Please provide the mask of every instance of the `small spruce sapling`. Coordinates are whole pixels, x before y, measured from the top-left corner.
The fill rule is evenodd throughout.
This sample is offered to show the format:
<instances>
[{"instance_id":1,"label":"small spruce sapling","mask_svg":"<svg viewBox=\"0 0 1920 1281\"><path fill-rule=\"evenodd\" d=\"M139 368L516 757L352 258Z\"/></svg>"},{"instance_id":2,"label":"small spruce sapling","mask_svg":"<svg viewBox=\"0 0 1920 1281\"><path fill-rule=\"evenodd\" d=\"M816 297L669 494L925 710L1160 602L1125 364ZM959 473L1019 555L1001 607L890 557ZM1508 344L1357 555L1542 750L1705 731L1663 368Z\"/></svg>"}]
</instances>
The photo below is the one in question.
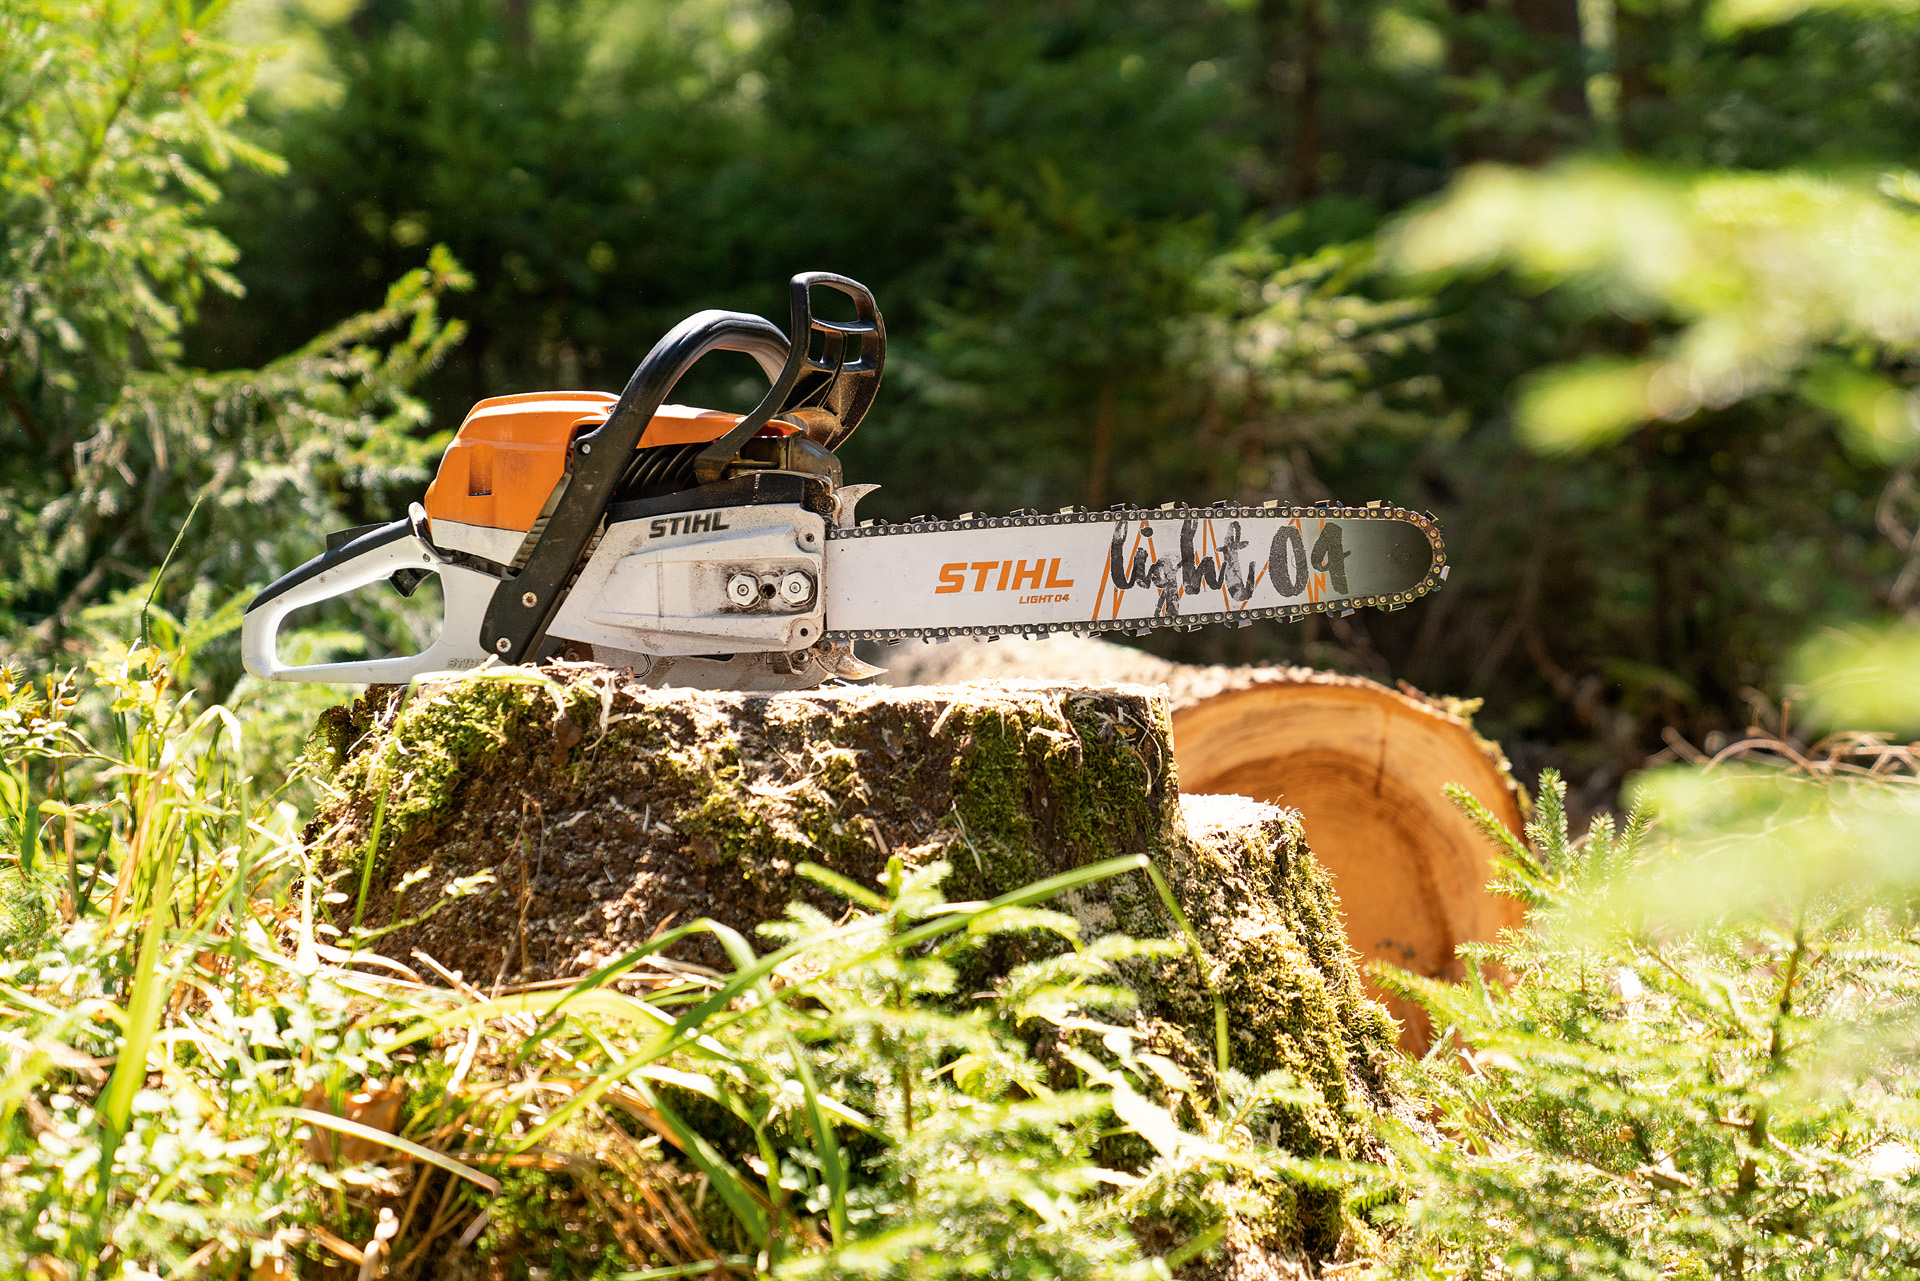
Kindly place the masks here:
<instances>
[{"instance_id":1,"label":"small spruce sapling","mask_svg":"<svg viewBox=\"0 0 1920 1281\"><path fill-rule=\"evenodd\" d=\"M1479 966L1458 986L1397 974L1392 985L1422 1000L1442 1032L1420 1070L1449 1140L1435 1150L1403 1133L1394 1144L1418 1185L1396 1267L1400 1275L1430 1277L1804 1278L1911 1275L1920 1265L1920 1117L1908 1052L1920 1002L1920 954L1905 893L1887 882L1837 887L1813 870L1756 887L1739 869L1790 868L1817 855L1827 835L1870 812L1887 818L1890 794L1913 834L1910 785L1874 783L1865 800L1801 778L1722 772L1691 803L1720 806L1706 827L1684 832L1685 814L1597 820L1582 839L1568 836L1560 778L1543 774L1540 811L1523 846L1466 796L1455 797L1499 846L1499 887L1529 904L1529 923L1471 954Z\"/></svg>"}]
</instances>

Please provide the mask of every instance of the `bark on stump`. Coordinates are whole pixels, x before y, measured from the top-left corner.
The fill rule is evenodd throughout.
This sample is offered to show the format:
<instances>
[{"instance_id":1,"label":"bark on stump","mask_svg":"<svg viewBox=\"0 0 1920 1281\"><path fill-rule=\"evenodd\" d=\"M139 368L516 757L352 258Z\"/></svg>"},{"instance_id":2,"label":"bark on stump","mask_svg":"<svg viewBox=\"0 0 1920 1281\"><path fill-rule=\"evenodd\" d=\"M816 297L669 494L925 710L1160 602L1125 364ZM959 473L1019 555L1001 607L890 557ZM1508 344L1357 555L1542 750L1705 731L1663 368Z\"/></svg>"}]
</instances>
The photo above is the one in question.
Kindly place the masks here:
<instances>
[{"instance_id":1,"label":"bark on stump","mask_svg":"<svg viewBox=\"0 0 1920 1281\"><path fill-rule=\"evenodd\" d=\"M1522 920L1518 902L1486 891L1493 872L1489 843L1444 796L1444 785L1457 782L1518 834L1523 823L1519 792L1498 747L1477 734L1459 705L1361 678L1296 667L1199 667L1172 663L1137 650L1096 640L1060 636L1045 640L882 649L871 658L890 667L887 682L902 685L1019 677L1101 679L1163 684L1169 689L1174 754L1183 791L1233 793L1297 808L1313 852L1331 873L1351 942L1365 959L1452 981L1465 976L1457 948L1464 942L1489 940ZM1369 989L1400 1021L1399 1045L1410 1054L1424 1054L1432 1034L1425 1010L1369 983Z\"/></svg>"},{"instance_id":2,"label":"bark on stump","mask_svg":"<svg viewBox=\"0 0 1920 1281\"><path fill-rule=\"evenodd\" d=\"M382 688L324 718L320 735L338 794L317 816L312 835L350 900L369 874L363 920L374 927L411 919L438 902L454 880L492 873L494 883L382 938L379 949L404 961L415 948L481 987L586 973L665 926L707 915L747 934L800 898L835 914L843 906L793 870L808 861L873 886L893 853L915 864L945 860L950 899L984 899L1101 859L1143 852L1163 870L1208 959L1205 977L1190 959L1162 961L1129 976L1142 995L1139 1034L1204 1079L1213 1071L1213 984L1227 1006L1233 1067L1249 1075L1285 1068L1318 1098L1280 1140L1298 1154L1383 1159L1368 1114L1392 1110L1413 1121L1393 1079L1394 1026L1355 972L1327 877L1309 853L1295 813L1237 797L1180 797L1173 781L1166 693L1157 688L1013 683L910 689L846 687L773 695L649 689L597 664L557 664L537 684L492 673L400 691ZM1168 938L1174 929L1151 882L1133 872L1056 899L1088 932ZM1331 1248L1336 1222L1302 1223L1309 1254ZM681 959L719 965L723 957L690 944ZM981 962L989 968L1026 959L1009 951Z\"/></svg>"}]
</instances>

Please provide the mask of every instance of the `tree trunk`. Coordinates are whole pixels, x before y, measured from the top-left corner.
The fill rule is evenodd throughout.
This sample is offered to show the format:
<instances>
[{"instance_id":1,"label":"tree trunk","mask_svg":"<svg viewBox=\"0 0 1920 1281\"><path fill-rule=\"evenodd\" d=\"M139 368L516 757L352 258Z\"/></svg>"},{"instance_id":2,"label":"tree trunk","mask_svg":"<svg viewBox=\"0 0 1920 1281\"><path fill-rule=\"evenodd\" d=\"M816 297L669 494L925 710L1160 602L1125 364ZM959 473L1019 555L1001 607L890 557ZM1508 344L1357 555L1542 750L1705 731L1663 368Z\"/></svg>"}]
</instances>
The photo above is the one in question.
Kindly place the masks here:
<instances>
[{"instance_id":1,"label":"tree trunk","mask_svg":"<svg viewBox=\"0 0 1920 1281\"><path fill-rule=\"evenodd\" d=\"M1287 1070L1326 1105L1305 1109L1300 1152L1378 1159L1369 1113L1403 1107L1387 1065L1395 1031L1351 964L1334 897L1291 812L1239 798L1180 798L1174 784L1166 695L1139 686L1019 684L910 689L846 687L769 695L650 689L598 664L554 664L550 686L485 678L447 679L406 694L388 687L326 715L320 736L334 751L337 798L317 815L311 837L349 899L333 908L337 927L413 921L379 941L387 956L424 955L482 989L587 974L673 924L710 916L747 936L799 899L837 915L845 905L795 871L810 862L872 887L891 858L950 866L944 890L951 900L988 899L1069 869L1124 855L1147 855L1164 874L1206 957L1132 962L1126 979L1141 995L1135 1034L1204 1082L1215 1072L1215 991L1227 1012L1231 1066L1247 1075ZM1131 871L1044 904L1078 916L1084 933L1184 938L1148 877ZM963 963L955 992L977 992L1044 942L997 940ZM683 962L725 967L726 957L710 943L676 951ZM450 899L448 888L479 875L492 884Z\"/></svg>"},{"instance_id":2,"label":"tree trunk","mask_svg":"<svg viewBox=\"0 0 1920 1281\"><path fill-rule=\"evenodd\" d=\"M1117 417L1118 361L1110 359L1102 381L1095 419L1092 453L1090 462L1087 505L1090 510L1100 510L1106 506L1110 480L1112 449Z\"/></svg>"},{"instance_id":3,"label":"tree trunk","mask_svg":"<svg viewBox=\"0 0 1920 1281\"><path fill-rule=\"evenodd\" d=\"M1300 16L1298 84L1294 99L1294 146L1293 151L1294 191L1297 199L1304 202L1313 198L1319 192L1321 71L1322 49L1325 39L1320 0L1298 0Z\"/></svg>"},{"instance_id":4,"label":"tree trunk","mask_svg":"<svg viewBox=\"0 0 1920 1281\"><path fill-rule=\"evenodd\" d=\"M531 25L531 10L532 0L502 0L501 23L505 42L514 53L524 57L530 53L532 44Z\"/></svg>"},{"instance_id":5,"label":"tree trunk","mask_svg":"<svg viewBox=\"0 0 1920 1281\"><path fill-rule=\"evenodd\" d=\"M1255 88L1272 175L1269 199L1274 204L1296 204L1312 198L1319 191L1321 66L1325 32L1320 0L1259 0L1254 14L1256 55L1259 65Z\"/></svg>"},{"instance_id":6,"label":"tree trunk","mask_svg":"<svg viewBox=\"0 0 1920 1281\"><path fill-rule=\"evenodd\" d=\"M1453 76L1467 80L1490 71L1509 88L1547 71L1550 78L1545 100L1559 119L1517 129L1507 119L1488 128L1462 130L1454 148L1454 160L1460 164L1489 160L1541 165L1578 137L1589 114L1586 96L1586 68L1578 0L1514 0L1509 17L1524 38L1516 44L1512 35L1475 29L1490 20L1494 12L1486 0L1448 0L1448 8L1456 20L1454 38L1449 42L1448 69Z\"/></svg>"}]
</instances>

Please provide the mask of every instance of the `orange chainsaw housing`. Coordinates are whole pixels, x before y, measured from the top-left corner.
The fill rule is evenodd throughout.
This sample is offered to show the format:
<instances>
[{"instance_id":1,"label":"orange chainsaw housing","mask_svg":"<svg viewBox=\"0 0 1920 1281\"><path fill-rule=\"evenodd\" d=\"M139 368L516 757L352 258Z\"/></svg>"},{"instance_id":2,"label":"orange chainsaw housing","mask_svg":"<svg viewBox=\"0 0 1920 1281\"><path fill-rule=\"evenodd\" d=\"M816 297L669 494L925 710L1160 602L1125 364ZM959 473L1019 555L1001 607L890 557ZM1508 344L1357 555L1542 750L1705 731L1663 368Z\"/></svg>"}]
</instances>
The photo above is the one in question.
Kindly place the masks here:
<instances>
[{"instance_id":1,"label":"orange chainsaw housing","mask_svg":"<svg viewBox=\"0 0 1920 1281\"><path fill-rule=\"evenodd\" d=\"M499 529L530 530L565 471L568 451L577 432L601 426L619 399L614 394L586 391L561 391L517 394L483 399L468 412L423 499L428 518ZM711 442L737 425L743 416L688 406L662 404L638 442L637 449ZM775 419L760 434L790 434L792 427Z\"/></svg>"}]
</instances>

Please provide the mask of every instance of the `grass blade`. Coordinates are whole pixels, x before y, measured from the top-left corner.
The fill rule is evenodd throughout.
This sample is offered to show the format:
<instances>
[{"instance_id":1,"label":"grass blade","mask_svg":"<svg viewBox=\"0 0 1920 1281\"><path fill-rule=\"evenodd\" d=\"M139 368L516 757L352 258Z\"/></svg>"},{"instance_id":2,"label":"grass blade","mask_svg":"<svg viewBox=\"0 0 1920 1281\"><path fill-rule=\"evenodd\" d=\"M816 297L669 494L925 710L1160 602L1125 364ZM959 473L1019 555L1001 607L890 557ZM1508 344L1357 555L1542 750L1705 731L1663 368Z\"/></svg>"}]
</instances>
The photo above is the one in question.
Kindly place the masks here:
<instances>
[{"instance_id":1,"label":"grass blade","mask_svg":"<svg viewBox=\"0 0 1920 1281\"><path fill-rule=\"evenodd\" d=\"M1177 902L1168 883L1157 867L1143 857L1141 864L1157 890L1162 901L1184 936L1201 981L1211 997L1214 1012L1217 1072L1224 1073L1230 1068L1230 1043L1228 1021L1225 1005L1212 980L1204 951L1193 928Z\"/></svg>"},{"instance_id":2,"label":"grass blade","mask_svg":"<svg viewBox=\"0 0 1920 1281\"><path fill-rule=\"evenodd\" d=\"M843 1246L849 1238L847 1216L848 1174L837 1143L837 1136L821 1102L819 1092L804 1049L790 1033L786 1039L796 1067L796 1074L802 1086L809 1126L814 1138L815 1153L830 1194L829 1221L834 1243Z\"/></svg>"},{"instance_id":3,"label":"grass blade","mask_svg":"<svg viewBox=\"0 0 1920 1281\"><path fill-rule=\"evenodd\" d=\"M167 926L174 866L172 857L156 858L155 882L147 904L149 913L134 974L121 1049L112 1074L101 1096L100 1113L103 1127L99 1185L94 1199L103 1208L110 1193L113 1157L130 1122L133 1098L147 1078L147 1056L159 1019L167 985L159 982L158 961Z\"/></svg>"},{"instance_id":4,"label":"grass blade","mask_svg":"<svg viewBox=\"0 0 1920 1281\"><path fill-rule=\"evenodd\" d=\"M753 1240L766 1241L769 1225L766 1211L750 1187L725 1157L660 1099L650 1086L641 1081L635 1081L634 1088L671 1132L671 1137L684 1153L708 1178Z\"/></svg>"},{"instance_id":5,"label":"grass blade","mask_svg":"<svg viewBox=\"0 0 1920 1281\"><path fill-rule=\"evenodd\" d=\"M499 1193L501 1185L499 1181L449 1156L396 1135L340 1117L305 1108L275 1107L262 1110L260 1117L271 1119L292 1119L387 1146L476 1184L490 1193Z\"/></svg>"},{"instance_id":6,"label":"grass blade","mask_svg":"<svg viewBox=\"0 0 1920 1281\"><path fill-rule=\"evenodd\" d=\"M609 1281L673 1281L677 1278L701 1275L723 1267L733 1269L747 1269L752 1267L753 1260L741 1256L725 1259L707 1259L683 1265L617 1273L613 1274Z\"/></svg>"}]
</instances>

